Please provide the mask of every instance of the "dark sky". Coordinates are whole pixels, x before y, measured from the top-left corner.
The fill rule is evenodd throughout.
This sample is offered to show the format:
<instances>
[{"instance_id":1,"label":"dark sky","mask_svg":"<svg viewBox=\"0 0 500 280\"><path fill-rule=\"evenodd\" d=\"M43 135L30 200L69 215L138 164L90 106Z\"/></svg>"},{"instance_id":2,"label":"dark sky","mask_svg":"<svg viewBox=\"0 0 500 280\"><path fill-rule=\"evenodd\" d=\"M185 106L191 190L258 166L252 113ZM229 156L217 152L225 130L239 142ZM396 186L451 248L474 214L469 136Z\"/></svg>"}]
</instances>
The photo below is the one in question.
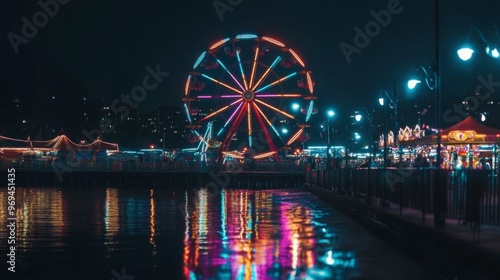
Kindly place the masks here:
<instances>
[{"instance_id":1,"label":"dark sky","mask_svg":"<svg viewBox=\"0 0 500 280\"><path fill-rule=\"evenodd\" d=\"M431 92L423 89L410 95L405 86L405 82L419 65L432 65L434 56L433 1L401 0L400 14L393 14L388 25L381 30L360 53L352 55L349 64L338 46L343 42L354 45L355 26L363 29L373 18L369 11L387 9L389 0L341 1L277 1L223 0L219 2L236 4L231 11L224 12L221 20L211 0L168 1L162 0L118 1L94 1L72 0L63 5L59 3L59 11L25 44L20 44L16 55L7 35L11 32L22 36L22 16L32 20L35 13L42 9L36 1L2 1L1 26L0 91L2 95L41 98L52 95L54 90L61 93L115 99L140 84L146 72L145 67L159 64L161 70L171 74L140 104L144 108L152 108L158 104L182 105L181 101L185 79L199 54L218 39L244 33L253 33L277 38L298 51L313 74L316 85L315 91L323 106L335 108L340 114L346 115L359 106L374 107L383 86L390 90L395 80L401 100L412 100ZM493 75L493 80L500 80L499 61L493 61L484 54L482 44L474 60L467 63L458 60L456 50L469 32L472 43L481 44L477 34L469 31L476 25L489 35L493 24L499 25L500 0L479 0L474 1L441 1L441 62L443 99L458 102L457 96L463 96L477 88L477 75Z\"/></svg>"}]
</instances>

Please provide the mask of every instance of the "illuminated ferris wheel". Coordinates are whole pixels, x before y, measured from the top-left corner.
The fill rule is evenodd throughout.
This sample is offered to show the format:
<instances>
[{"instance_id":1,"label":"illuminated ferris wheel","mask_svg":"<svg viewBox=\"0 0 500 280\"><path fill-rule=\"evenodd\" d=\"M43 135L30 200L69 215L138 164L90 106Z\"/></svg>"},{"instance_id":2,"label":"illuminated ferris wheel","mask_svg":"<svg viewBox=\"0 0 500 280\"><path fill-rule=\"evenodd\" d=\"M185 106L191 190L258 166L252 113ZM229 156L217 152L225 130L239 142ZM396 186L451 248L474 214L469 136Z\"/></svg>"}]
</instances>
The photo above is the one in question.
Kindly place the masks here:
<instances>
[{"instance_id":1,"label":"illuminated ferris wheel","mask_svg":"<svg viewBox=\"0 0 500 280\"><path fill-rule=\"evenodd\" d=\"M183 102L192 137L190 138L203 142L205 146L219 149L215 161L220 161L224 154L240 149L245 151L245 157L257 159L272 157L275 161L279 161L277 147L289 146L296 141L304 141L309 139L305 130L312 115L316 113L314 90L314 82L304 62L295 51L276 39L250 34L242 34L231 38L222 39L212 45L198 57L186 81ZM209 125L218 133L208 140L200 131ZM292 103L301 110L297 114L292 108Z\"/></svg>"}]
</instances>

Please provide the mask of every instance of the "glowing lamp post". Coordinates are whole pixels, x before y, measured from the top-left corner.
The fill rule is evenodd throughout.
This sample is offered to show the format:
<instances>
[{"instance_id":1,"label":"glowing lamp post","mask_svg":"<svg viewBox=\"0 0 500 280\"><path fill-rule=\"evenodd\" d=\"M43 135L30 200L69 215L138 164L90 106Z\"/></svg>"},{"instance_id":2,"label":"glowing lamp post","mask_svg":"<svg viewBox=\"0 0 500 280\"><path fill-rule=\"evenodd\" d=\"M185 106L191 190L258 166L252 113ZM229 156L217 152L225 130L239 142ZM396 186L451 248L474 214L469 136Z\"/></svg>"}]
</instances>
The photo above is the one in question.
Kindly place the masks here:
<instances>
[{"instance_id":1,"label":"glowing lamp post","mask_svg":"<svg viewBox=\"0 0 500 280\"><path fill-rule=\"evenodd\" d=\"M335 114L336 113L332 110L328 110L327 113L327 130L328 128L327 139L328 143L327 144L327 169L330 169L330 162L331 158L330 153L331 140L330 133L330 118L334 116Z\"/></svg>"}]
</instances>

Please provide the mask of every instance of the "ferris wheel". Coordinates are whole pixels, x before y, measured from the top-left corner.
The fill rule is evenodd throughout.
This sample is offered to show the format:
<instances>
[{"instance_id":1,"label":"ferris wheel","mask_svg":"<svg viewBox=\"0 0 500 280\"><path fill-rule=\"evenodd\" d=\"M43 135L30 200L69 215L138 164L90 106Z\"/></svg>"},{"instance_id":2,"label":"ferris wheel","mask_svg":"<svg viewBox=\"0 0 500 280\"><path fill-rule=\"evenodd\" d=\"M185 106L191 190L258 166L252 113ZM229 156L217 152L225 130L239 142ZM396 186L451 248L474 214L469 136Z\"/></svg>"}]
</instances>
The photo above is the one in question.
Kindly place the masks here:
<instances>
[{"instance_id":1,"label":"ferris wheel","mask_svg":"<svg viewBox=\"0 0 500 280\"><path fill-rule=\"evenodd\" d=\"M230 38L225 38L213 44L197 58L186 80L183 102L191 137L218 151L215 160L220 161L225 154L235 152L248 158L260 159L270 157L279 162L278 148L288 146L297 141L305 141L309 138L306 132L307 123L317 110L315 107L314 82L311 75L304 62L295 51L276 39L252 34L243 34ZM212 139L207 139L202 130L209 125L216 132Z\"/></svg>"}]
</instances>

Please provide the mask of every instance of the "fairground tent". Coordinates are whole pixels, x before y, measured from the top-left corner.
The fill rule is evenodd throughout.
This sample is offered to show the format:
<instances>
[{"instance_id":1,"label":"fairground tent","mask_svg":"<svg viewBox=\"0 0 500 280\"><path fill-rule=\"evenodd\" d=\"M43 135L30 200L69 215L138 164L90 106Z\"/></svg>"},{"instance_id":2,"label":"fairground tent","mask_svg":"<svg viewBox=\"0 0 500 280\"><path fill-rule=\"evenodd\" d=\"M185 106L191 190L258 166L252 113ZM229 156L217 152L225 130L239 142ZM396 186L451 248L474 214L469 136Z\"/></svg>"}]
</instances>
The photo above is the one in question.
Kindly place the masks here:
<instances>
[{"instance_id":1,"label":"fairground tent","mask_svg":"<svg viewBox=\"0 0 500 280\"><path fill-rule=\"evenodd\" d=\"M485 126L470 116L462 121L450 127L440 131L442 148L441 152L442 162L442 168L450 169L459 168L470 168L479 169L488 166L488 169L496 169L498 165L498 146L500 143L500 130ZM435 158L436 156L437 133L422 137L418 137L420 134L404 129L408 133L400 134L398 138L402 147L410 147L415 152L419 149L424 157Z\"/></svg>"},{"instance_id":2,"label":"fairground tent","mask_svg":"<svg viewBox=\"0 0 500 280\"><path fill-rule=\"evenodd\" d=\"M98 160L109 152L113 153L119 151L118 144L106 142L98 140L88 144L78 144L72 141L66 135L60 135L53 139L45 141L34 141L29 138L25 140L0 136L0 156L3 159L17 159L28 156L31 158L37 158L45 156L54 157L60 160Z\"/></svg>"},{"instance_id":3,"label":"fairground tent","mask_svg":"<svg viewBox=\"0 0 500 280\"><path fill-rule=\"evenodd\" d=\"M500 143L500 130L486 126L478 122L477 122L471 115L462 121L448 128L441 130L441 144L491 144ZM407 141L400 141L400 145L422 145L437 144L437 134L432 134L427 136L419 138L417 137L413 137Z\"/></svg>"}]
</instances>

